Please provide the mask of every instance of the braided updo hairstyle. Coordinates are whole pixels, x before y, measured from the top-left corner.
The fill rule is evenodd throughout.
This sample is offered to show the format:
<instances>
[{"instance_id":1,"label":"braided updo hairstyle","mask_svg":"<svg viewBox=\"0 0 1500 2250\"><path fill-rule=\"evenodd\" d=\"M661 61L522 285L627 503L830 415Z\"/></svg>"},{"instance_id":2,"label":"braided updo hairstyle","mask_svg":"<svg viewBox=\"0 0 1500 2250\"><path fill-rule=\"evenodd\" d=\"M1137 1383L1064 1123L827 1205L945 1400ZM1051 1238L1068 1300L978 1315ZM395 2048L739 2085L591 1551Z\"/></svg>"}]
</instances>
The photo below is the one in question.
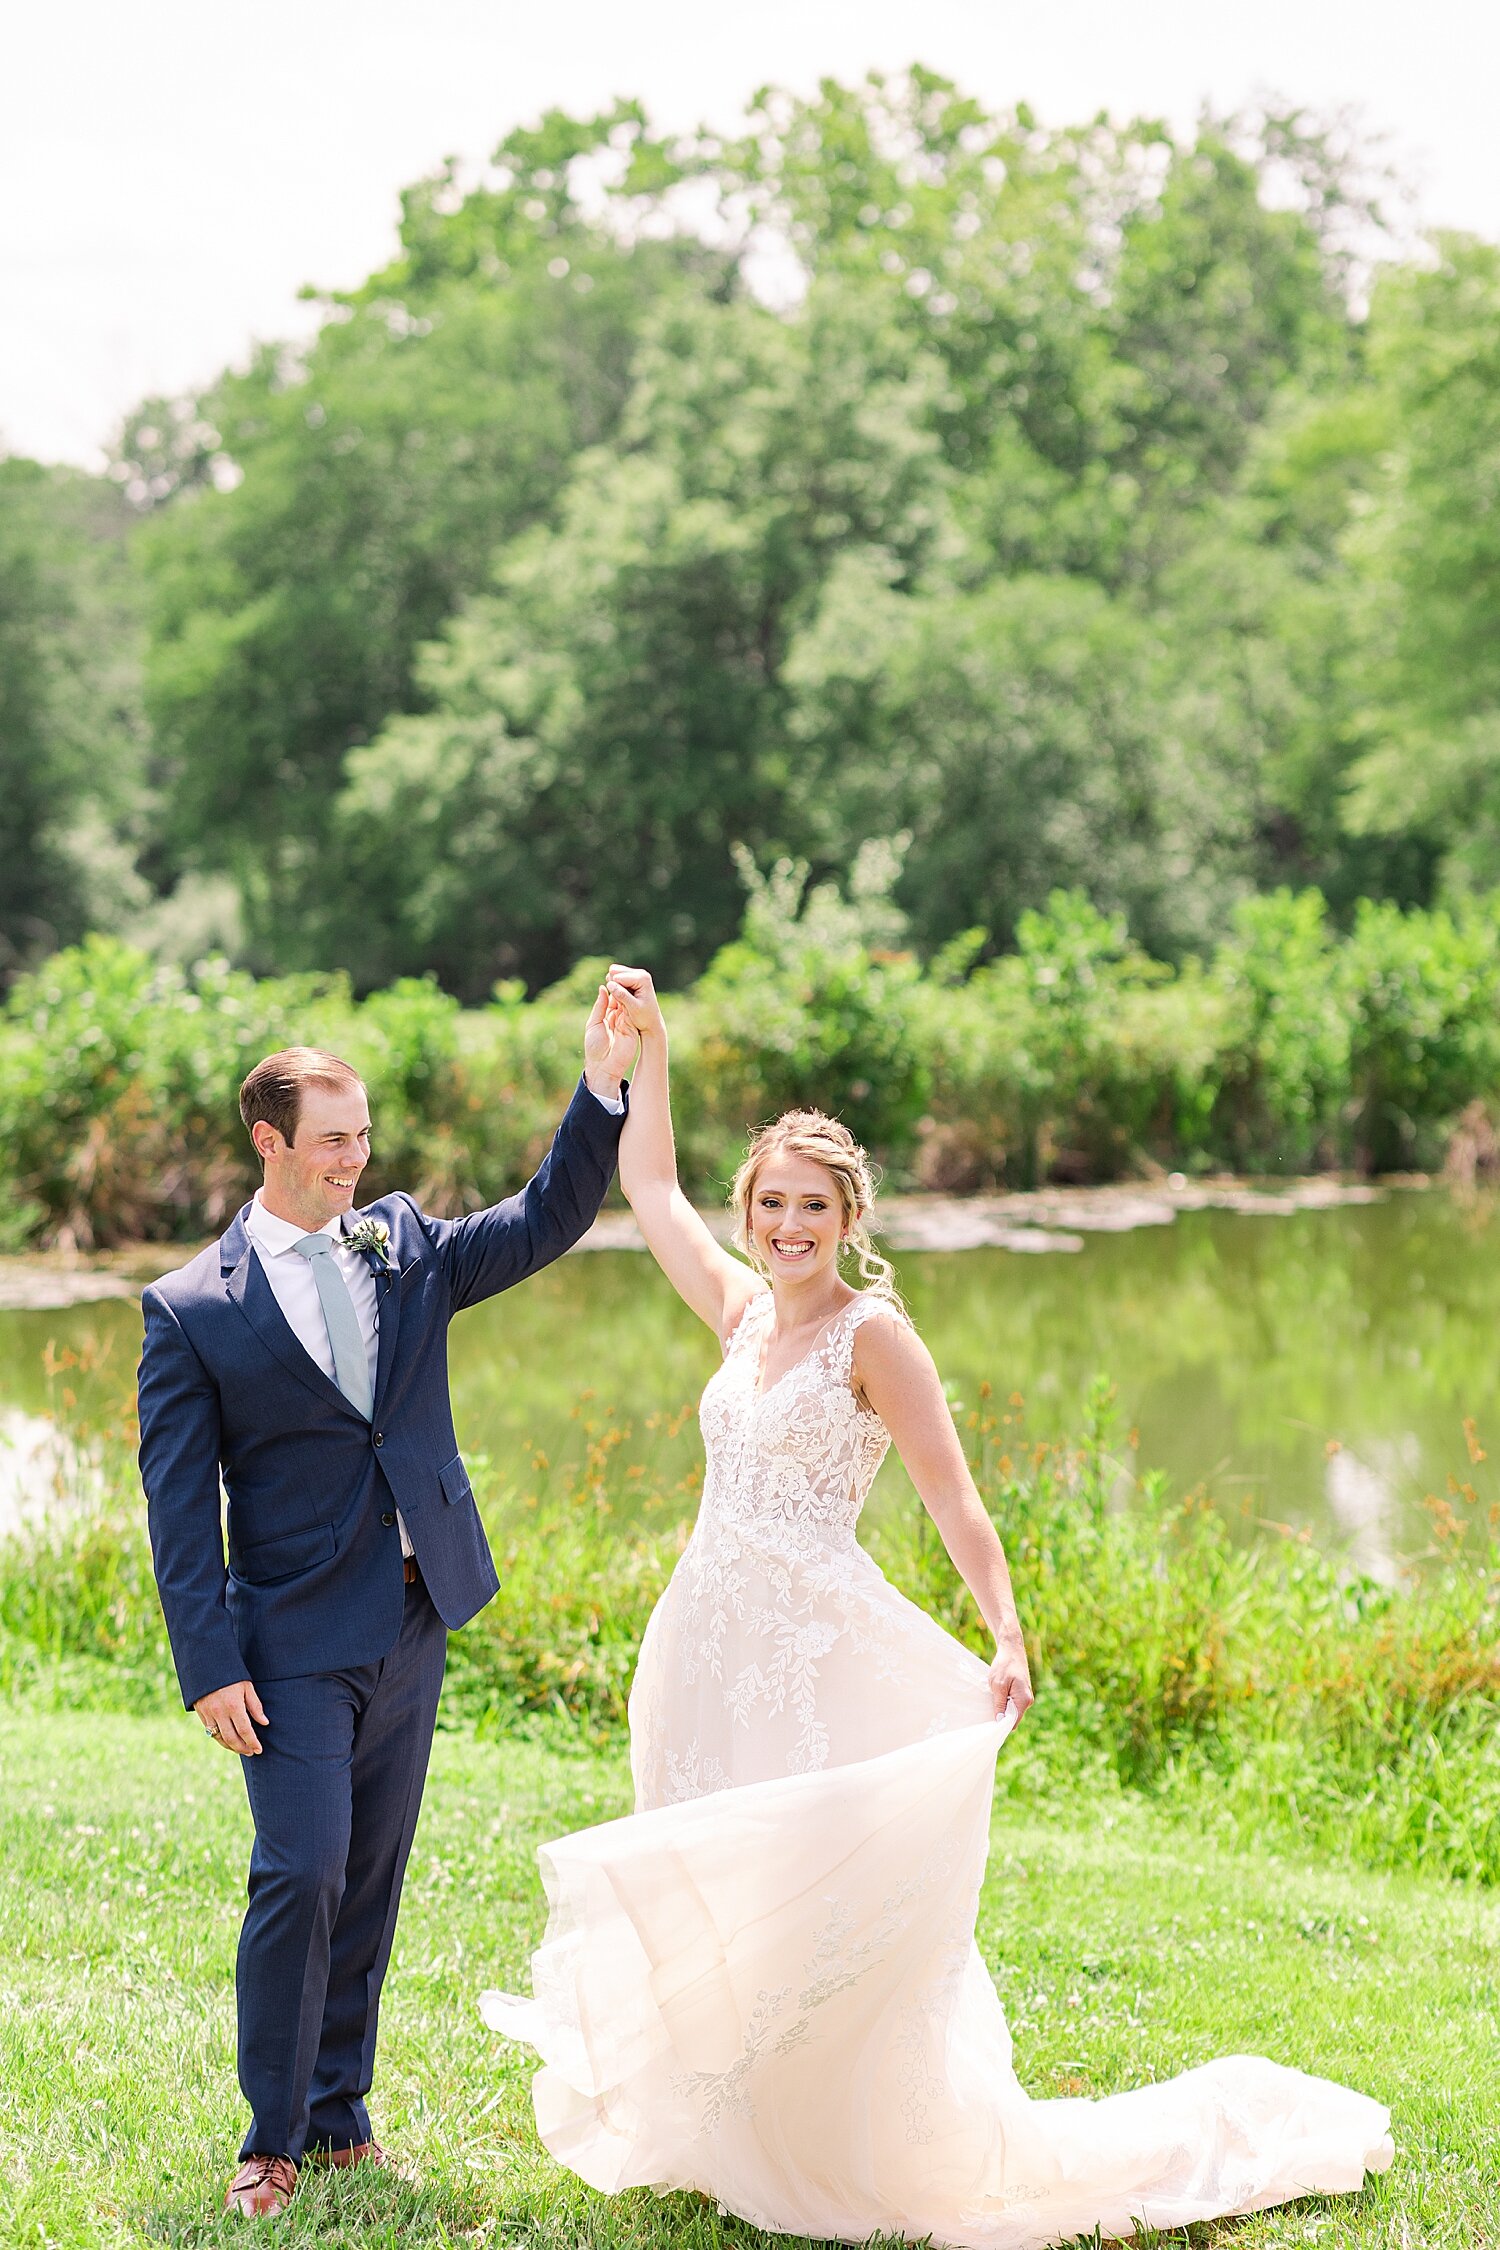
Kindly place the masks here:
<instances>
[{"instance_id":1,"label":"braided updo hairstyle","mask_svg":"<svg viewBox=\"0 0 1500 2250\"><path fill-rule=\"evenodd\" d=\"M866 1152L842 1123L817 1110L793 1110L756 1131L731 1186L730 1200L735 1216L734 1243L761 1270L765 1269L753 1246L750 1225L751 1204L758 1175L769 1158L784 1154L816 1163L831 1176L839 1200L844 1238L839 1257L855 1260L861 1286L887 1299L904 1312L891 1264L877 1252L866 1225L875 1200L875 1176Z\"/></svg>"}]
</instances>

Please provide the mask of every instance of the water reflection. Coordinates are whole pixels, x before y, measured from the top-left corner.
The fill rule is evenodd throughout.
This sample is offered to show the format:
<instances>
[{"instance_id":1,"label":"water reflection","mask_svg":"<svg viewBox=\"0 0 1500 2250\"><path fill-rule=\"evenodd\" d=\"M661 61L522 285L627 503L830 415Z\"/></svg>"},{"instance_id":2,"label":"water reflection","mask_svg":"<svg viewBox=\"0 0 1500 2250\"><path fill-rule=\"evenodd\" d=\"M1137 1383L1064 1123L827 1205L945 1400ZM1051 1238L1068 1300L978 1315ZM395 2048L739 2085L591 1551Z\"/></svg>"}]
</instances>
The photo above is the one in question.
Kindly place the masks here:
<instances>
[{"instance_id":1,"label":"water reflection","mask_svg":"<svg viewBox=\"0 0 1500 2250\"><path fill-rule=\"evenodd\" d=\"M1418 1481L1421 1462L1420 1440L1410 1431L1393 1440L1371 1442L1367 1459L1340 1445L1328 1455L1325 1488L1330 1514L1346 1535L1347 1552L1353 1565L1382 1584L1394 1584L1400 1576L1394 1545L1402 1515L1401 1495L1410 1492Z\"/></svg>"},{"instance_id":2,"label":"water reflection","mask_svg":"<svg viewBox=\"0 0 1500 2250\"><path fill-rule=\"evenodd\" d=\"M1491 1215L1459 1208L1439 1193L1396 1192L1375 1205L1256 1218L1212 1210L1127 1234L1091 1234L1075 1256L1024 1259L1001 1250L903 1253L899 1278L942 1371L971 1403L981 1382L1025 1394L1030 1432L1045 1438L1074 1432L1090 1379L1105 1371L1116 1383L1122 1431L1138 1430L1140 1464L1165 1468L1180 1489L1206 1484L1237 1520L1307 1524L1378 1576L1428 1543L1423 1493L1445 1490L1449 1470L1468 1476L1463 1420L1500 1446L1500 1270ZM714 1344L640 1253L577 1255L454 1324L450 1356L460 1441L533 1493L569 1488L591 1445L609 1462L610 1491L690 1508L700 1456L690 1409L715 1360ZM63 1380L94 1413L114 1410L130 1389L139 1342L139 1309L105 1302L60 1313L0 1314L0 1401L34 1417L54 1406ZM900 1469L888 1463L879 1490L888 1503L904 1499Z\"/></svg>"},{"instance_id":3,"label":"water reflection","mask_svg":"<svg viewBox=\"0 0 1500 2250\"><path fill-rule=\"evenodd\" d=\"M60 1509L81 1506L98 1491L93 1460L51 1418L13 1407L0 1411L0 1538L52 1517Z\"/></svg>"}]
</instances>

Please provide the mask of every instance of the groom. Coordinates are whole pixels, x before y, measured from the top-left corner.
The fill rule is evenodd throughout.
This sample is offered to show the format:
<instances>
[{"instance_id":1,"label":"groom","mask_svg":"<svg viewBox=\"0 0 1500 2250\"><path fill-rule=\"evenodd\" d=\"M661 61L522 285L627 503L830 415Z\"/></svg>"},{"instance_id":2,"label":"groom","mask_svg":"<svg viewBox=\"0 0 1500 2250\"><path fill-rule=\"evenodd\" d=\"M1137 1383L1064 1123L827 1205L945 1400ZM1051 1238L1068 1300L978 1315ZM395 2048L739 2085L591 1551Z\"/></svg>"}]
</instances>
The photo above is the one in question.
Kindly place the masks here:
<instances>
[{"instance_id":1,"label":"groom","mask_svg":"<svg viewBox=\"0 0 1500 2250\"><path fill-rule=\"evenodd\" d=\"M354 1194L371 1150L366 1090L350 1066L314 1049L292 1048L258 1063L241 1087L240 1110L264 1169L264 1184L218 1242L144 1292L145 1335L139 1382L141 1459L155 1572L183 1697L214 1740L242 1758L255 1831L237 1969L239 2081L253 2114L225 2207L253 2217L285 2209L304 2158L340 2166L384 2161L367 2116L379 2001L426 1772L449 1630L465 1624L498 1590L494 1566L454 1434L445 1368L450 1318L559 1258L592 1224L614 1170L623 1109L624 1044L608 1030L602 990L585 1031L585 1073L538 1174L515 1197L455 1222L427 1217L406 1194L389 1195L350 1225ZM220 1480L228 1495L225 1567Z\"/></svg>"}]
</instances>

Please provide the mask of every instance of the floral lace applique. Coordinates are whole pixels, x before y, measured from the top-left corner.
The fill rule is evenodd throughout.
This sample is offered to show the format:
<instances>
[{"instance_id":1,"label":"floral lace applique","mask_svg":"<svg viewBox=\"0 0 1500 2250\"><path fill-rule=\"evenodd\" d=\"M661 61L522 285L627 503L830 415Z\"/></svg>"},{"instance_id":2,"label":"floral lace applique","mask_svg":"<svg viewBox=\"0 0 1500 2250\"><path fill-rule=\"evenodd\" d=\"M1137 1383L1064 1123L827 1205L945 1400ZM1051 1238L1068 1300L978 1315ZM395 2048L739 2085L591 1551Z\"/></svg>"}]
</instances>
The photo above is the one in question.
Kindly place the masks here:
<instances>
[{"instance_id":1,"label":"floral lace applique","mask_svg":"<svg viewBox=\"0 0 1500 2250\"><path fill-rule=\"evenodd\" d=\"M664 1751L668 1782L665 1802L677 1803L716 1793L731 1786L730 1778L718 1759L701 1751L696 1738L682 1752Z\"/></svg>"},{"instance_id":2,"label":"floral lace applique","mask_svg":"<svg viewBox=\"0 0 1500 2250\"><path fill-rule=\"evenodd\" d=\"M705 1389L700 1414L707 1458L699 1521L673 1581L684 1676L690 1687L705 1676L719 1684L730 1725L744 1729L760 1716L793 1720L787 1772L815 1771L827 1763L830 1737L818 1714L819 1665L843 1636L883 1679L896 1676L904 1624L854 1534L859 1516L890 1440L882 1422L851 1389L854 1337L864 1319L903 1317L885 1298L857 1297L836 1315L805 1356L767 1387L759 1379L775 1303L768 1291L751 1299L726 1346L723 1365ZM667 1773L668 1802L678 1795L680 1777Z\"/></svg>"},{"instance_id":3,"label":"floral lace applique","mask_svg":"<svg viewBox=\"0 0 1500 2250\"><path fill-rule=\"evenodd\" d=\"M672 2078L673 2092L698 2104L698 2128L709 2131L727 2118L755 2115L754 2076L763 2059L784 2056L815 2034L818 2011L887 1962L899 1937L917 1918L923 1898L936 1886L950 1883L957 1849L951 1838L941 1838L894 1893L884 1900L879 1917L856 1932L850 1910L837 1898L828 1899L829 1914L814 1938L803 1984L761 1990L746 2021L741 2052L724 2071L683 2073ZM973 1902L968 1913L954 1916L943 1943L939 1969L918 2000L903 2008L896 2042L903 2054L898 2072L909 2139L925 2140L925 2103L942 2092L926 2055L925 2028L965 1968Z\"/></svg>"},{"instance_id":4,"label":"floral lace applique","mask_svg":"<svg viewBox=\"0 0 1500 2250\"><path fill-rule=\"evenodd\" d=\"M698 2122L702 2130L712 2130L725 2118L754 2113L748 2083L764 2050L768 2047L775 2024L792 1991L790 1985L775 1991L761 1990L746 2023L742 2050L735 2062L722 2072L692 2072L673 2076L672 2091L687 2099L701 2100ZM778 2041L772 2051L780 2051L783 2042Z\"/></svg>"}]
</instances>

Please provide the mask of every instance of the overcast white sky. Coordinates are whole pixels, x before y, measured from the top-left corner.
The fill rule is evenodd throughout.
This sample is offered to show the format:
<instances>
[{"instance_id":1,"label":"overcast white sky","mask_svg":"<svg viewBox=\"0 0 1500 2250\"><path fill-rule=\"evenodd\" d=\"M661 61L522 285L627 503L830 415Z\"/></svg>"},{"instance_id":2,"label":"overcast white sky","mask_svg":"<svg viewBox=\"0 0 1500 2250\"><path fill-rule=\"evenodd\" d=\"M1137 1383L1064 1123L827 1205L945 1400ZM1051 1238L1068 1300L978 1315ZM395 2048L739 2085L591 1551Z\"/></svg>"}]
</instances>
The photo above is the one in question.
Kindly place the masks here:
<instances>
[{"instance_id":1,"label":"overcast white sky","mask_svg":"<svg viewBox=\"0 0 1500 2250\"><path fill-rule=\"evenodd\" d=\"M0 442L17 451L93 464L112 425L142 393L200 385L255 338L300 332L310 315L295 299L300 284L351 285L392 250L399 188L452 154L481 161L510 127L552 104L587 111L637 94L661 125L732 124L751 90L769 80L807 89L825 72L847 78L923 60L997 108L1025 98L1052 124L1107 110L1190 122L1205 99L1227 108L1270 88L1319 108L1357 104L1416 182L1421 219L1500 237L1500 174L1494 112L1500 77L1500 8L1488 0L924 0L376 0L52 0L10 15L0 99Z\"/></svg>"}]
</instances>

